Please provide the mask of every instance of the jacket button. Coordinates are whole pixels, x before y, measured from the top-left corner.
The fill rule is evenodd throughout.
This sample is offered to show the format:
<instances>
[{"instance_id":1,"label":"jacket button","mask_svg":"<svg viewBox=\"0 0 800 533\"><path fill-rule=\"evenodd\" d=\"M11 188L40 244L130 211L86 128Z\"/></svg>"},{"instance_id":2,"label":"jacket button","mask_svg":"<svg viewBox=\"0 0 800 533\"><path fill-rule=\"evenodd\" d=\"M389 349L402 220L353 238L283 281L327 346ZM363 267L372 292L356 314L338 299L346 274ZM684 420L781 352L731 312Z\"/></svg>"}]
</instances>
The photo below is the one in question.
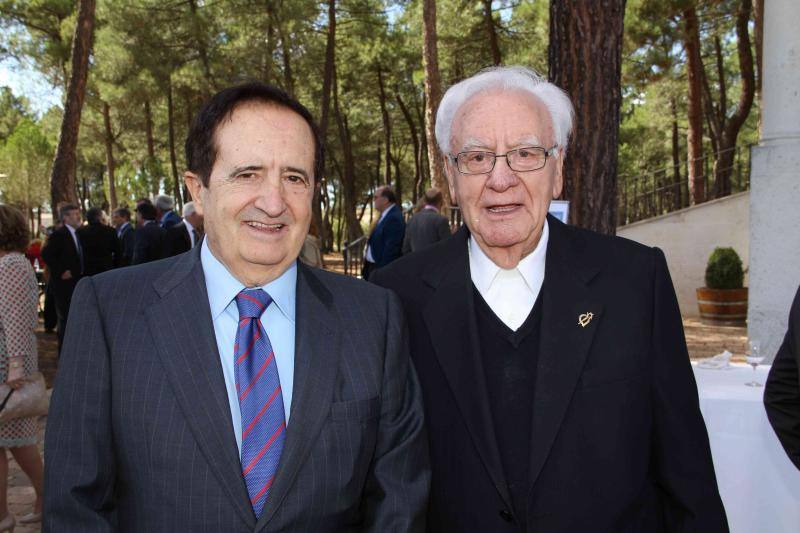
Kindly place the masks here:
<instances>
[{"instance_id":1,"label":"jacket button","mask_svg":"<svg viewBox=\"0 0 800 533\"><path fill-rule=\"evenodd\" d=\"M511 512L505 509L499 511L499 516L505 521L510 523L514 520L513 516Z\"/></svg>"}]
</instances>

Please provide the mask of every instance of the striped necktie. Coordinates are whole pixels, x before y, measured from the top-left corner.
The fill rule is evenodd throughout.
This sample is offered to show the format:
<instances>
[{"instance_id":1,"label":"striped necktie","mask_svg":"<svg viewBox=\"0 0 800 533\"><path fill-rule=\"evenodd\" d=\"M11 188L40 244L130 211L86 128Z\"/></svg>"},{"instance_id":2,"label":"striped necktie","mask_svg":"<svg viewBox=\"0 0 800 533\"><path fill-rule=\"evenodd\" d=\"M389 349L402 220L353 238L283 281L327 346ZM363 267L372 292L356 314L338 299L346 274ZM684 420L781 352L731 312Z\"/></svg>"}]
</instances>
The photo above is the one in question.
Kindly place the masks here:
<instances>
[{"instance_id":1,"label":"striped necktie","mask_svg":"<svg viewBox=\"0 0 800 533\"><path fill-rule=\"evenodd\" d=\"M259 518L275 477L285 438L286 427L283 401L278 371L271 343L260 321L260 317L273 300L263 289L245 289L235 297L239 313L239 321L234 349L236 387L240 405L242 434L241 453L242 470L255 515Z\"/></svg>"}]
</instances>

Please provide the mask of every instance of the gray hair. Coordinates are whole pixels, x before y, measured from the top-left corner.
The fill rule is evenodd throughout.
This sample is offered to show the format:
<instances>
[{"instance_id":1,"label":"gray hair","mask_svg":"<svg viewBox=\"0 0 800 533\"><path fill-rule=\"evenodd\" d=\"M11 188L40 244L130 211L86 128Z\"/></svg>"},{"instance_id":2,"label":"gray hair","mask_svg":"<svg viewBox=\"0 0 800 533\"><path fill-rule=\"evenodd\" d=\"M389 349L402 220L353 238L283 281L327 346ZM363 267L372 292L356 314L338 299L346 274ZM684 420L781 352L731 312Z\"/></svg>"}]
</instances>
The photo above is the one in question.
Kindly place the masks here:
<instances>
[{"instance_id":1,"label":"gray hair","mask_svg":"<svg viewBox=\"0 0 800 533\"><path fill-rule=\"evenodd\" d=\"M551 118L555 141L561 150L561 154L565 153L573 124L574 110L569 97L563 90L548 81L532 69L521 66L511 66L509 67L490 67L450 87L442 98L437 112L435 128L435 136L440 149L445 154L450 151L452 124L459 109L472 97L481 92L485 92L495 89L508 90L515 89L525 91L535 96L544 104Z\"/></svg>"},{"instance_id":2,"label":"gray hair","mask_svg":"<svg viewBox=\"0 0 800 533\"><path fill-rule=\"evenodd\" d=\"M170 196L166 195L158 195L155 200L155 207L163 211L173 210L174 202Z\"/></svg>"},{"instance_id":3,"label":"gray hair","mask_svg":"<svg viewBox=\"0 0 800 533\"><path fill-rule=\"evenodd\" d=\"M196 211L195 206L193 201L188 201L190 202L185 203L183 207L183 211L182 214L184 218L188 217L195 213Z\"/></svg>"}]
</instances>

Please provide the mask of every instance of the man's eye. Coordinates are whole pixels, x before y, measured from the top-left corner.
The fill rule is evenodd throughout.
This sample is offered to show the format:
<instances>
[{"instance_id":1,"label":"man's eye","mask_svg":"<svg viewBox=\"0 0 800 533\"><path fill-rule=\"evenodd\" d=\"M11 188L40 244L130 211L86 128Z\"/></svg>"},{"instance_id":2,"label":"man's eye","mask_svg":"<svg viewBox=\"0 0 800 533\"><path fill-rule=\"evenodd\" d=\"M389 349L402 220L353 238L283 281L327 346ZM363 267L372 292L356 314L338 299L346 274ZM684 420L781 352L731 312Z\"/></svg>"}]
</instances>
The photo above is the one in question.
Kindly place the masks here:
<instances>
[{"instance_id":1,"label":"man's eye","mask_svg":"<svg viewBox=\"0 0 800 533\"><path fill-rule=\"evenodd\" d=\"M533 154L529 151L525 149L521 149L519 150L518 151L518 156L522 158L527 158L532 156Z\"/></svg>"},{"instance_id":2,"label":"man's eye","mask_svg":"<svg viewBox=\"0 0 800 533\"><path fill-rule=\"evenodd\" d=\"M237 178L246 180L255 178L257 177L256 173L252 172L246 172L237 175Z\"/></svg>"},{"instance_id":3,"label":"man's eye","mask_svg":"<svg viewBox=\"0 0 800 533\"><path fill-rule=\"evenodd\" d=\"M467 160L470 162L477 162L479 163L484 161L486 157L484 153L480 152L475 152L477 153L471 153L467 155Z\"/></svg>"},{"instance_id":4,"label":"man's eye","mask_svg":"<svg viewBox=\"0 0 800 533\"><path fill-rule=\"evenodd\" d=\"M297 184L306 184L307 182L305 178L303 176L290 174L290 175L285 176L285 180L286 178L290 183Z\"/></svg>"}]
</instances>

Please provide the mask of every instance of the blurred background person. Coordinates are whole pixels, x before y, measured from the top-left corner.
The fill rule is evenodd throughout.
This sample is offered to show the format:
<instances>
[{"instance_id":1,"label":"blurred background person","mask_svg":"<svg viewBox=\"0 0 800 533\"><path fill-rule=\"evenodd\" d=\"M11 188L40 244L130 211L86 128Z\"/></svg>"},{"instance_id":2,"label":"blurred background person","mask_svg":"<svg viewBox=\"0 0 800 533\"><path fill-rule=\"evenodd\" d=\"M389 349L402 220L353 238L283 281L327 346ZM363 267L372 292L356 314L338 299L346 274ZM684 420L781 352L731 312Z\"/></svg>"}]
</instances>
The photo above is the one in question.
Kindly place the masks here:
<instances>
[{"instance_id":1,"label":"blurred background person","mask_svg":"<svg viewBox=\"0 0 800 533\"><path fill-rule=\"evenodd\" d=\"M67 203L59 206L58 213L62 226L54 231L50 236L42 249L42 256L49 267L58 320L58 347L60 352L63 341L72 295L76 285L83 273L83 253L76 231L80 227L82 219L78 206Z\"/></svg>"},{"instance_id":2,"label":"blurred background person","mask_svg":"<svg viewBox=\"0 0 800 533\"><path fill-rule=\"evenodd\" d=\"M136 206L137 220L137 229L135 235L135 243L132 264L142 264L162 258L166 230L163 229L157 222L157 213L156 209L152 204L146 203L141 203Z\"/></svg>"},{"instance_id":3,"label":"blurred background person","mask_svg":"<svg viewBox=\"0 0 800 533\"><path fill-rule=\"evenodd\" d=\"M423 205L411 218L407 224L401 253L406 254L414 252L446 238L451 235L449 224L447 218L440 214L443 201L442 192L435 187L426 191L421 200Z\"/></svg>"},{"instance_id":4,"label":"blurred background person","mask_svg":"<svg viewBox=\"0 0 800 533\"><path fill-rule=\"evenodd\" d=\"M401 251L405 229L405 224L401 207L397 205L396 195L390 186L382 186L375 191L373 202L375 208L380 214L380 218L370 234L365 253L365 258L362 270L362 278L368 280L372 272L387 265L402 255Z\"/></svg>"},{"instance_id":5,"label":"blurred background person","mask_svg":"<svg viewBox=\"0 0 800 533\"><path fill-rule=\"evenodd\" d=\"M300 252L299 260L308 265L320 268L324 268L324 264L321 251L321 243L319 237L319 231L312 217L309 229Z\"/></svg>"},{"instance_id":6,"label":"blurred background person","mask_svg":"<svg viewBox=\"0 0 800 533\"><path fill-rule=\"evenodd\" d=\"M0 380L15 389L21 387L27 377L38 370L36 337L34 333L38 320L38 287L33 269L24 254L28 245L29 236L25 216L17 209L0 203ZM10 514L7 503L8 461L6 450L7 448L30 480L36 493L36 500L33 512L19 518L20 524L41 521L43 474L43 467L37 446L37 424L36 417L13 419L0 425L0 532L12 531L16 521L14 516Z\"/></svg>"},{"instance_id":7,"label":"blurred background person","mask_svg":"<svg viewBox=\"0 0 800 533\"><path fill-rule=\"evenodd\" d=\"M81 227L76 231L83 251L84 275L95 275L112 269L119 265L121 253L116 231L103 221L108 219L105 213L100 207L92 207L86 212L87 225Z\"/></svg>"},{"instance_id":8,"label":"blurred background person","mask_svg":"<svg viewBox=\"0 0 800 533\"><path fill-rule=\"evenodd\" d=\"M119 267L128 266L132 264L134 252L135 240L134 229L131 223L131 213L129 209L123 207L115 210L112 214L112 220L113 224L116 229L116 235L119 242L120 250L120 254Z\"/></svg>"},{"instance_id":9,"label":"blurred background person","mask_svg":"<svg viewBox=\"0 0 800 533\"><path fill-rule=\"evenodd\" d=\"M203 216L196 211L194 202L191 201L184 204L183 213L183 220L166 230L164 246L164 257L169 257L183 253L197 246L202 241L202 234Z\"/></svg>"},{"instance_id":10,"label":"blurred background person","mask_svg":"<svg viewBox=\"0 0 800 533\"><path fill-rule=\"evenodd\" d=\"M156 219L163 229L168 229L181 222L181 217L176 214L173 210L174 204L172 197L165 195L157 195L155 202L155 206L157 215Z\"/></svg>"}]
</instances>

